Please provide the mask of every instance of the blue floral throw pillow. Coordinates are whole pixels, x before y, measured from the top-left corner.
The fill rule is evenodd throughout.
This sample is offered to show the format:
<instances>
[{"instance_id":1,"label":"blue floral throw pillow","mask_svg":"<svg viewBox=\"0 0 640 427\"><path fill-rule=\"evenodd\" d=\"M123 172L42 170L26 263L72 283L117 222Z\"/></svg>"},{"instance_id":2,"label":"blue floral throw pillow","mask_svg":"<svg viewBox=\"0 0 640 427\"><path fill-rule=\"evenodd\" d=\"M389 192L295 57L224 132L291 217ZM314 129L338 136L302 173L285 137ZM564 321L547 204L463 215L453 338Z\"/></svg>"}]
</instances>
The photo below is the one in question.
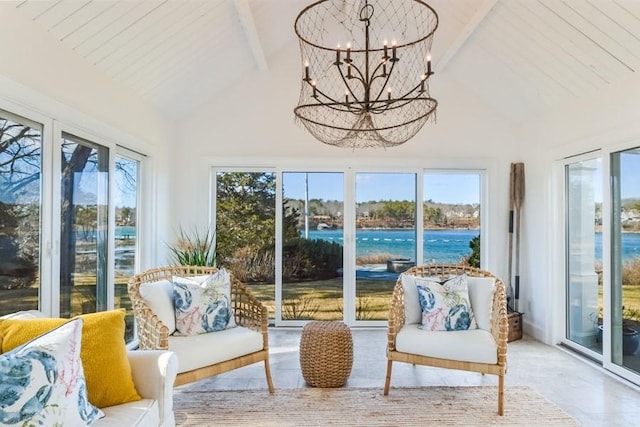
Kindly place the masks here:
<instances>
[{"instance_id":1,"label":"blue floral throw pillow","mask_svg":"<svg viewBox=\"0 0 640 427\"><path fill-rule=\"evenodd\" d=\"M182 335L187 336L224 330L236 326L230 296L231 283L229 274L225 269L221 269L212 275L192 278L173 277L174 302L176 319L176 335Z\"/></svg>"},{"instance_id":2,"label":"blue floral throw pillow","mask_svg":"<svg viewBox=\"0 0 640 427\"><path fill-rule=\"evenodd\" d=\"M105 414L89 403L82 363L80 358L82 319L75 319L11 351L0 355L0 426L90 426Z\"/></svg>"},{"instance_id":3,"label":"blue floral throw pillow","mask_svg":"<svg viewBox=\"0 0 640 427\"><path fill-rule=\"evenodd\" d=\"M470 302L468 290L467 275L463 274L449 279L443 282L439 282L432 280L417 280L416 284L422 315L420 328L431 331L451 331L477 329L477 326Z\"/></svg>"}]
</instances>

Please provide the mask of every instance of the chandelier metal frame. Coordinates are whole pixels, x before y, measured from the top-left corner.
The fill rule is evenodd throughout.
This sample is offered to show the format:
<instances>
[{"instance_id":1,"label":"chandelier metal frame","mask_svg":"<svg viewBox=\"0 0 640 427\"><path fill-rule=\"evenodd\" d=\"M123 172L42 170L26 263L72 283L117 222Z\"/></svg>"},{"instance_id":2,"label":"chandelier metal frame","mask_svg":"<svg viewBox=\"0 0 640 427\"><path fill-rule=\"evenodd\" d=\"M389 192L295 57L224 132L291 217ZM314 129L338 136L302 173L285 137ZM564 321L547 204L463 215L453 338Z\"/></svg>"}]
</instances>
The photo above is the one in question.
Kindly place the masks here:
<instances>
[{"instance_id":1,"label":"chandelier metal frame","mask_svg":"<svg viewBox=\"0 0 640 427\"><path fill-rule=\"evenodd\" d=\"M410 8L427 8L419 12L428 14L430 21L425 23L425 34L413 40L388 43L386 39L381 46L372 47L371 26L376 12L373 1L361 0L357 20L362 26L362 39L353 45L350 40L345 47L330 47L322 44L329 30L324 27L324 20L331 20L333 25L346 25L347 20L330 8L335 8L335 0L322 0L309 5L299 13L294 26L299 41L303 65L300 98L294 113L297 119L319 140L329 145L354 148L375 147L390 147L402 144L415 135L429 119L435 117L437 101L430 96L428 82L433 73L430 51L432 39L438 25L438 14L425 2L418 0L402 0L411 3ZM310 19L307 15L312 12L321 20L315 29L318 41L307 35ZM381 0L377 6L385 8L396 0ZM340 34L353 34L354 29L343 29ZM421 74L407 75L409 70L413 71L421 69ZM344 89L338 94L336 88L342 85ZM317 58L317 63L312 63L309 57ZM319 13L316 8L326 8ZM413 66L403 66L409 63Z\"/></svg>"}]
</instances>

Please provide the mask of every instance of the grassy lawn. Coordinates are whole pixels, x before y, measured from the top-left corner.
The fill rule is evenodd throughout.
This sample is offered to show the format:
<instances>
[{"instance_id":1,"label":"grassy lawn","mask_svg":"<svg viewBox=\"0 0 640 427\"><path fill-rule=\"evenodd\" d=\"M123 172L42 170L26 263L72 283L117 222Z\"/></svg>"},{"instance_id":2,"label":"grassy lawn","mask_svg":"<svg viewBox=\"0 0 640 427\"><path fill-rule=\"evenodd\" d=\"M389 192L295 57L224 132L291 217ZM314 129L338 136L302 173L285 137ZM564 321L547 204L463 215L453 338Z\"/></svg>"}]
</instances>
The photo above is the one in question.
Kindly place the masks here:
<instances>
[{"instance_id":1,"label":"grassy lawn","mask_svg":"<svg viewBox=\"0 0 640 427\"><path fill-rule=\"evenodd\" d=\"M297 319L334 320L343 318L343 278L335 278L328 280L283 284L283 319ZM357 282L357 290L356 315L359 320L383 320L387 318L390 299L395 282L376 280L359 280ZM275 317L275 284L248 284L249 289L267 306L271 318Z\"/></svg>"},{"instance_id":2,"label":"grassy lawn","mask_svg":"<svg viewBox=\"0 0 640 427\"><path fill-rule=\"evenodd\" d=\"M625 286L622 286L622 297L624 309L624 317L633 320L640 322L640 285L629 285ZM598 304L599 308L603 308L603 287L599 285L598 294Z\"/></svg>"},{"instance_id":3,"label":"grassy lawn","mask_svg":"<svg viewBox=\"0 0 640 427\"><path fill-rule=\"evenodd\" d=\"M283 284L283 319L300 319L331 320L342 319L343 305L343 279L341 277L328 280ZM391 293L395 282L389 281L357 279L356 316L358 320L386 320ZM38 309L38 288L32 288L4 290L0 291L0 315L22 310ZM87 296L95 291L95 276L86 275L75 277L76 284L71 295L71 307L72 315L83 314L82 302L87 300ZM625 318L640 321L640 286L636 285L622 286L625 314ZM275 284L248 284L249 289L267 306L271 318L275 318ZM127 322L132 322L131 306L127 291L127 277L116 277L115 300L116 306L127 309ZM599 307L602 307L603 289L599 285Z\"/></svg>"}]
</instances>

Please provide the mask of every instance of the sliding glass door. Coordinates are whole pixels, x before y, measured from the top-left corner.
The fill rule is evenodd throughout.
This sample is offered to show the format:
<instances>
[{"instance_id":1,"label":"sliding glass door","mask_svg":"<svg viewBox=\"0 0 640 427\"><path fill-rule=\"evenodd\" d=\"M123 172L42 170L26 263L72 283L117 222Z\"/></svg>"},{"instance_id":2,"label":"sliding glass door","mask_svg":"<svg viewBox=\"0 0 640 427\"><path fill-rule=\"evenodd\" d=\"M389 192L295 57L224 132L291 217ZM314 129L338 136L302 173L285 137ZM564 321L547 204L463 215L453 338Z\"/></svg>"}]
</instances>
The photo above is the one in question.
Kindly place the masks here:
<instances>
[{"instance_id":1,"label":"sliding glass door","mask_svg":"<svg viewBox=\"0 0 640 427\"><path fill-rule=\"evenodd\" d=\"M481 246L480 237L481 215L481 202L480 198L482 181L482 175L480 171L425 171L424 176L423 218L424 224L423 263L452 264L464 263L475 267L481 267Z\"/></svg>"},{"instance_id":2,"label":"sliding glass door","mask_svg":"<svg viewBox=\"0 0 640 427\"><path fill-rule=\"evenodd\" d=\"M600 158L590 158L569 163L565 166L566 200L566 303L567 322L566 327L566 339L597 353L602 353L602 334L598 335L598 329L602 323L602 284L601 280L602 264L601 239L602 211L602 196L601 192L602 170Z\"/></svg>"},{"instance_id":3,"label":"sliding glass door","mask_svg":"<svg viewBox=\"0 0 640 427\"><path fill-rule=\"evenodd\" d=\"M415 265L430 262L480 265L480 206L483 172L470 170L434 171L417 169L405 172L358 171L347 169L340 171L287 169L277 172L247 169L215 169L212 175L215 179L214 187L217 266L226 268L247 285L269 309L269 315L276 325L299 325L310 320L341 320L351 325L385 325L392 292L400 274ZM439 237L426 240L426 235Z\"/></svg>"},{"instance_id":4,"label":"sliding glass door","mask_svg":"<svg viewBox=\"0 0 640 427\"><path fill-rule=\"evenodd\" d=\"M134 321L131 303L127 288L128 279L136 272L139 263L140 233L138 218L139 209L141 157L137 154L123 150L115 156L115 184L114 195L115 217L114 292L114 308L123 308L127 310L125 335L126 341L131 341L134 336Z\"/></svg>"},{"instance_id":5,"label":"sliding glass door","mask_svg":"<svg viewBox=\"0 0 640 427\"><path fill-rule=\"evenodd\" d=\"M569 344L580 351L602 361L604 367L635 382L640 380L640 149L636 147L621 151L596 153L569 160L565 165L565 197L566 227L565 242L566 264L566 339Z\"/></svg>"},{"instance_id":6,"label":"sliding glass door","mask_svg":"<svg viewBox=\"0 0 640 427\"><path fill-rule=\"evenodd\" d=\"M356 228L355 249L356 259L355 304L355 320L387 320L388 307L393 289L399 274L412 266L416 265L416 173L366 173L356 173L356 216L355 220Z\"/></svg>"},{"instance_id":7,"label":"sliding glass door","mask_svg":"<svg viewBox=\"0 0 640 427\"><path fill-rule=\"evenodd\" d=\"M282 320L342 320L344 311L343 284L343 251L344 231L343 224L344 198L343 194L344 182L343 173L319 172L282 172L283 193L282 234Z\"/></svg>"},{"instance_id":8,"label":"sliding glass door","mask_svg":"<svg viewBox=\"0 0 640 427\"><path fill-rule=\"evenodd\" d=\"M65 317L105 310L107 306L108 259L109 154L108 148L63 132L61 146L60 263L60 316Z\"/></svg>"},{"instance_id":9,"label":"sliding glass door","mask_svg":"<svg viewBox=\"0 0 640 427\"><path fill-rule=\"evenodd\" d=\"M41 195L42 157L42 125L0 110L0 316L19 310L40 309L41 213L42 199Z\"/></svg>"},{"instance_id":10,"label":"sliding glass door","mask_svg":"<svg viewBox=\"0 0 640 427\"><path fill-rule=\"evenodd\" d=\"M611 255L611 306L610 337L611 363L640 375L640 177L640 147L613 153L611 157L612 236Z\"/></svg>"},{"instance_id":11,"label":"sliding glass door","mask_svg":"<svg viewBox=\"0 0 640 427\"><path fill-rule=\"evenodd\" d=\"M276 255L275 245L276 215L276 173L267 171L216 171L215 176L215 210L216 265L227 269L233 273L235 277L249 286L251 291L267 306L271 320L275 317L275 277Z\"/></svg>"}]
</instances>

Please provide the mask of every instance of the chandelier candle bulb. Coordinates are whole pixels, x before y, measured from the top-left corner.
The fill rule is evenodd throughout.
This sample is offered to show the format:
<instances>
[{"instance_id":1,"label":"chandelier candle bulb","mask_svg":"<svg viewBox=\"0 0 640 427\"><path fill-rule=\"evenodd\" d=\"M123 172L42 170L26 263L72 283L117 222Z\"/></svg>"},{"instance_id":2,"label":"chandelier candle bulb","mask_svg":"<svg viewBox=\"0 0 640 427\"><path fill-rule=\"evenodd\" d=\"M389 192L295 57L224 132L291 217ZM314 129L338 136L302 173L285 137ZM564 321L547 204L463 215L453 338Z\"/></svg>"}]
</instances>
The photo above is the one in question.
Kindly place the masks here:
<instances>
[{"instance_id":1,"label":"chandelier candle bulb","mask_svg":"<svg viewBox=\"0 0 640 427\"><path fill-rule=\"evenodd\" d=\"M384 40L383 45L384 54L384 58L385 60L389 59L388 55L388 51L387 40Z\"/></svg>"},{"instance_id":2,"label":"chandelier candle bulb","mask_svg":"<svg viewBox=\"0 0 640 427\"><path fill-rule=\"evenodd\" d=\"M429 75L433 74L432 72L431 59L431 55L428 55L427 58L427 72Z\"/></svg>"},{"instance_id":3,"label":"chandelier candle bulb","mask_svg":"<svg viewBox=\"0 0 640 427\"><path fill-rule=\"evenodd\" d=\"M398 60L397 55L397 50L396 41L393 41L392 44L392 61L396 61Z\"/></svg>"},{"instance_id":4,"label":"chandelier candle bulb","mask_svg":"<svg viewBox=\"0 0 640 427\"><path fill-rule=\"evenodd\" d=\"M309 63L307 62L305 62L305 81L309 81L310 80L309 71Z\"/></svg>"},{"instance_id":5,"label":"chandelier candle bulb","mask_svg":"<svg viewBox=\"0 0 640 427\"><path fill-rule=\"evenodd\" d=\"M422 74L420 78L421 78L421 82L420 91L421 93L425 91L424 84L424 83L426 79L426 75Z\"/></svg>"},{"instance_id":6,"label":"chandelier candle bulb","mask_svg":"<svg viewBox=\"0 0 640 427\"><path fill-rule=\"evenodd\" d=\"M388 95L388 101L391 101L391 93L392 89L390 87L387 89Z\"/></svg>"},{"instance_id":7,"label":"chandelier candle bulb","mask_svg":"<svg viewBox=\"0 0 640 427\"><path fill-rule=\"evenodd\" d=\"M336 64L334 65L340 65L340 44L337 45L336 54Z\"/></svg>"},{"instance_id":8,"label":"chandelier candle bulb","mask_svg":"<svg viewBox=\"0 0 640 427\"><path fill-rule=\"evenodd\" d=\"M348 63L347 64L347 76L345 77L350 78L352 78L353 77L351 73L351 66L350 62Z\"/></svg>"},{"instance_id":9,"label":"chandelier candle bulb","mask_svg":"<svg viewBox=\"0 0 640 427\"><path fill-rule=\"evenodd\" d=\"M345 60L347 63L351 61L351 43L347 43L346 48L347 46L346 56L346 60Z\"/></svg>"}]
</instances>

